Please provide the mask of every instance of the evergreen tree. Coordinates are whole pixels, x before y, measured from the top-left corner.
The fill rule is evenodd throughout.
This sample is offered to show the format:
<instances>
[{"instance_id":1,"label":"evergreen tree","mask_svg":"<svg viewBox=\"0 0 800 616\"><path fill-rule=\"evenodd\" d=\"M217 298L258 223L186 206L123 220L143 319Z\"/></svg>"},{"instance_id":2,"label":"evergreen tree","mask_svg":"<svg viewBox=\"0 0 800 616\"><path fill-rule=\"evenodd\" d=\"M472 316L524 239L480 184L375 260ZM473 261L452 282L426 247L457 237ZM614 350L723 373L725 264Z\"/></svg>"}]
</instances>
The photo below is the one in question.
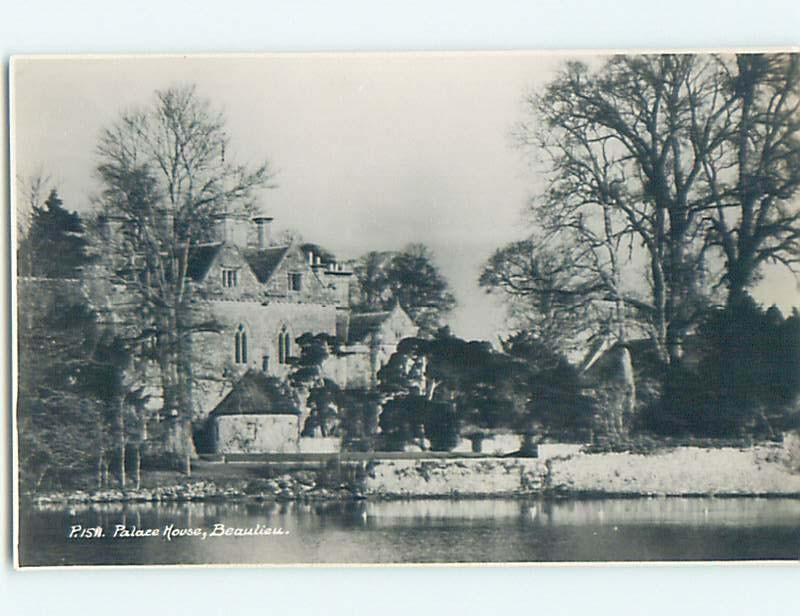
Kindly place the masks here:
<instances>
[{"instance_id":1,"label":"evergreen tree","mask_svg":"<svg viewBox=\"0 0 800 616\"><path fill-rule=\"evenodd\" d=\"M112 453L124 454L124 444L120 450L119 444L126 437L120 426L125 406L124 372L128 359L120 340L101 328L79 289L70 283L60 280L36 281L25 280L19 285L19 390L17 404L20 481L23 490L35 490L42 486L74 485L88 474L97 471L98 485L107 482ZM117 472L125 471L118 463Z\"/></svg>"},{"instance_id":2,"label":"evergreen tree","mask_svg":"<svg viewBox=\"0 0 800 616\"><path fill-rule=\"evenodd\" d=\"M800 416L796 405L800 397L800 316L796 311L786 319L775 306L765 311L746 293L734 303L710 312L699 331L699 356L696 368L691 366L676 367L661 402L643 417L645 428L661 434L687 434L709 437L738 437L775 438L781 431L797 426Z\"/></svg>"},{"instance_id":3,"label":"evergreen tree","mask_svg":"<svg viewBox=\"0 0 800 616\"><path fill-rule=\"evenodd\" d=\"M87 251L88 241L85 236L83 224L79 215L64 208L62 200L54 188L42 207L35 207L32 213L30 227L27 234L20 243L18 251L18 271L20 275L47 278L77 278L82 267L90 261Z\"/></svg>"},{"instance_id":4,"label":"evergreen tree","mask_svg":"<svg viewBox=\"0 0 800 616\"><path fill-rule=\"evenodd\" d=\"M507 353L496 352L487 342L461 340L442 328L433 339L407 338L400 342L396 352L378 374L380 390L387 398L380 419L380 426L391 447L399 447L415 439L427 438L434 450L447 450L457 444L458 436L463 430L486 431L505 429L566 437L585 437L591 427L594 410L592 403L584 394L576 371L563 357L545 357L523 340L515 339L506 342Z\"/></svg>"}]
</instances>

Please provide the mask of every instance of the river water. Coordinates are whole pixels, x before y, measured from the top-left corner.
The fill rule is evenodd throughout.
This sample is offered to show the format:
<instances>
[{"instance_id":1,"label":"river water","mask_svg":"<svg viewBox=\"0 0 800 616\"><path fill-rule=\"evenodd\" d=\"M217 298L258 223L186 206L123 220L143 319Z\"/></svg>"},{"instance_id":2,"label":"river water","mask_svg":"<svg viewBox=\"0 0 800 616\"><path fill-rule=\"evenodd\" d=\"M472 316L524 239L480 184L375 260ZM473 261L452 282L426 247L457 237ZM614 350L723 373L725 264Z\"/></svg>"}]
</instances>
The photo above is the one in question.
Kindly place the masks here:
<instances>
[{"instance_id":1,"label":"river water","mask_svg":"<svg viewBox=\"0 0 800 616\"><path fill-rule=\"evenodd\" d=\"M20 562L24 565L350 563L407 563L708 560L800 559L800 500L772 498L640 498L634 499L566 500L553 501L500 499L322 503L241 503L117 504L21 509ZM80 538L78 528L102 528L102 538ZM192 529L201 535L164 537L164 530ZM238 536L214 535L215 527L218 533L255 530L273 533ZM160 536L124 537L137 531L157 530Z\"/></svg>"}]
</instances>

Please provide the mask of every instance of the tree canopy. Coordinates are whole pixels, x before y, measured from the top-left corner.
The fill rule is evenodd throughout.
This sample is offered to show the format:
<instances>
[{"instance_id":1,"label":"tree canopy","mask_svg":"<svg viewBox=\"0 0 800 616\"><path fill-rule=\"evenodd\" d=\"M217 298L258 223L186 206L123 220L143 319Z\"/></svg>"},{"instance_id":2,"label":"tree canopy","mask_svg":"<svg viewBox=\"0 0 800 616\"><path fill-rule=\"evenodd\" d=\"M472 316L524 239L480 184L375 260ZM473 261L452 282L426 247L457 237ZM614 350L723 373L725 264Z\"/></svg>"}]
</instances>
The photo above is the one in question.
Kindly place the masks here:
<instances>
[{"instance_id":1,"label":"tree canopy","mask_svg":"<svg viewBox=\"0 0 800 616\"><path fill-rule=\"evenodd\" d=\"M370 252L358 259L353 266L356 282L352 287L351 305L354 312L366 312L388 310L398 301L424 333L431 334L443 324L443 319L454 307L456 303L447 282L435 264L433 255L427 247L421 244L412 244L397 252Z\"/></svg>"},{"instance_id":2,"label":"tree canopy","mask_svg":"<svg viewBox=\"0 0 800 616\"><path fill-rule=\"evenodd\" d=\"M496 250L484 265L479 280L480 286L490 293L499 293L508 303L512 326L532 334L544 345L553 350L566 351L596 334L602 320L597 304L603 299L607 288L603 281L588 274L581 264L582 254L566 251L542 238L532 238L514 242Z\"/></svg>"},{"instance_id":3,"label":"tree canopy","mask_svg":"<svg viewBox=\"0 0 800 616\"><path fill-rule=\"evenodd\" d=\"M774 306L765 310L748 296L740 296L738 305L721 307L710 311L698 329L696 367L675 367L661 401L645 411L642 421L644 428L663 434L688 434L710 437L737 437L774 438L783 431L800 426L800 315L796 310L787 318Z\"/></svg>"},{"instance_id":4,"label":"tree canopy","mask_svg":"<svg viewBox=\"0 0 800 616\"><path fill-rule=\"evenodd\" d=\"M539 347L527 346L519 339L505 341L509 353L496 351L485 341L466 341L441 330L432 339L408 338L401 341L396 352L379 372L380 390L387 398L380 419L381 429L395 446L416 439L429 438L432 448L446 450L454 447L461 433L505 430L574 438L585 435L591 427L593 412L591 402L583 395L578 374L565 359Z\"/></svg>"},{"instance_id":5,"label":"tree canopy","mask_svg":"<svg viewBox=\"0 0 800 616\"><path fill-rule=\"evenodd\" d=\"M729 298L740 294L757 280L761 265L773 261L793 267L797 258L800 221L795 199L800 181L800 107L797 54L682 55L662 54L638 56L616 55L594 71L582 63L570 62L541 92L527 98L528 119L519 125L519 143L543 158L549 185L531 202L536 224L570 256L569 273L589 282L588 288L575 288L586 301L616 303L616 323L632 318L652 338L666 364L681 359L681 340L696 326L709 306L717 300L713 289L726 284ZM534 246L539 261L546 259L543 248L553 243ZM487 278L486 283L503 289L502 280Z\"/></svg>"},{"instance_id":6,"label":"tree canopy","mask_svg":"<svg viewBox=\"0 0 800 616\"><path fill-rule=\"evenodd\" d=\"M78 288L66 281L54 280L46 283L39 281L21 282L18 288L19 366L19 388L17 410L20 444L20 478L23 489L34 489L42 486L74 485L83 472L98 470L99 475L105 474L120 434L118 428L119 413L123 412L122 403L130 393L126 386L124 373L130 359L121 340L99 324L97 317Z\"/></svg>"},{"instance_id":7,"label":"tree canopy","mask_svg":"<svg viewBox=\"0 0 800 616\"><path fill-rule=\"evenodd\" d=\"M75 212L71 212L63 207L63 203L56 190L52 189L43 205L33 206L27 231L20 242L18 250L18 271L20 275L47 278L75 278L79 276L83 267L92 261L87 250L89 245L81 217Z\"/></svg>"}]
</instances>

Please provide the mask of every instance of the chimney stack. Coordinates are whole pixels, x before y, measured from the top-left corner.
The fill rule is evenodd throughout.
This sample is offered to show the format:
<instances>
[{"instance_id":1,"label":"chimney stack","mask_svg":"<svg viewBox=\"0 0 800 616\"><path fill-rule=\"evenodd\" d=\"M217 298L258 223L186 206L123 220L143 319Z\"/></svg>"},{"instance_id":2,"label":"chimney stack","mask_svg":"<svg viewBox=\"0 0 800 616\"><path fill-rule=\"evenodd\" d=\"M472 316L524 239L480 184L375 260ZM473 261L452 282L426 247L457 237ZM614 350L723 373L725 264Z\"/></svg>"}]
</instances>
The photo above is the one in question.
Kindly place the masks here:
<instances>
[{"instance_id":1,"label":"chimney stack","mask_svg":"<svg viewBox=\"0 0 800 616\"><path fill-rule=\"evenodd\" d=\"M253 218L256 225L257 233L257 242L258 250L261 251L266 250L269 246L271 242L271 223L274 218L260 215Z\"/></svg>"},{"instance_id":2,"label":"chimney stack","mask_svg":"<svg viewBox=\"0 0 800 616\"><path fill-rule=\"evenodd\" d=\"M234 213L227 210L214 215L214 222L215 228L214 241L234 244L240 247L245 247L247 243L247 219L240 214Z\"/></svg>"}]
</instances>

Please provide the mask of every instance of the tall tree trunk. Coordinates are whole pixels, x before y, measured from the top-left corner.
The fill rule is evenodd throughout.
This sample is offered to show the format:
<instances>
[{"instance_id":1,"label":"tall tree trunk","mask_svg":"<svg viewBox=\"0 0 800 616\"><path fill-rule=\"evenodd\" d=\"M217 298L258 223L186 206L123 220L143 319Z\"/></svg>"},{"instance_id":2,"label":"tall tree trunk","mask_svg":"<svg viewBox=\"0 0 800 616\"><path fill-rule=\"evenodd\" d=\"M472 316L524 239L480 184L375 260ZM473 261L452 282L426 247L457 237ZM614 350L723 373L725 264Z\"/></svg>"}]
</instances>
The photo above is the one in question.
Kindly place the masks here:
<instances>
[{"instance_id":1,"label":"tall tree trunk","mask_svg":"<svg viewBox=\"0 0 800 616\"><path fill-rule=\"evenodd\" d=\"M119 484L122 489L126 489L126 433L124 411L124 400L120 398L117 402L116 414L117 413L116 421L118 461Z\"/></svg>"},{"instance_id":2,"label":"tall tree trunk","mask_svg":"<svg viewBox=\"0 0 800 616\"><path fill-rule=\"evenodd\" d=\"M181 470L189 476L191 472L191 460L196 457L192 431L191 368L191 358L179 331L180 323L177 318L177 310L170 310L164 317L160 335L160 347L159 359L165 412L170 423L170 428L167 432L166 450L171 452Z\"/></svg>"},{"instance_id":3,"label":"tall tree trunk","mask_svg":"<svg viewBox=\"0 0 800 616\"><path fill-rule=\"evenodd\" d=\"M142 489L141 488L141 445L137 443L136 447L134 449L134 460L135 486L136 490Z\"/></svg>"},{"instance_id":4,"label":"tall tree trunk","mask_svg":"<svg viewBox=\"0 0 800 616\"><path fill-rule=\"evenodd\" d=\"M177 385L179 409L179 416L182 426L182 447L184 471L187 476L191 476L191 461L197 457L193 436L193 409L194 411L192 384L193 380L192 367L192 351L190 338L184 334L189 328L183 319L188 318L186 307L176 309L174 318L176 326L176 351Z\"/></svg>"},{"instance_id":5,"label":"tall tree trunk","mask_svg":"<svg viewBox=\"0 0 800 616\"><path fill-rule=\"evenodd\" d=\"M728 275L728 294L726 300L726 305L729 309L734 310L741 305L747 296L747 289L749 285L751 277L751 273L745 264L747 257L744 258L740 250L739 257L735 262L730 264Z\"/></svg>"},{"instance_id":6,"label":"tall tree trunk","mask_svg":"<svg viewBox=\"0 0 800 616\"><path fill-rule=\"evenodd\" d=\"M104 458L104 454L101 449L97 459L96 472L96 481L98 489L103 487L103 476Z\"/></svg>"},{"instance_id":7,"label":"tall tree trunk","mask_svg":"<svg viewBox=\"0 0 800 616\"><path fill-rule=\"evenodd\" d=\"M635 375L630 352L627 346L621 346L622 350L620 358L620 375L623 398L621 402L622 418L622 428L625 434L627 434L635 412L636 398L636 388Z\"/></svg>"},{"instance_id":8,"label":"tall tree trunk","mask_svg":"<svg viewBox=\"0 0 800 616\"><path fill-rule=\"evenodd\" d=\"M656 257L651 257L651 272L653 279L653 298L654 310L653 321L654 339L658 356L661 361L665 364L669 364L669 355L667 349L666 291L663 270Z\"/></svg>"},{"instance_id":9,"label":"tall tree trunk","mask_svg":"<svg viewBox=\"0 0 800 616\"><path fill-rule=\"evenodd\" d=\"M684 334L683 327L671 322L667 328L666 345L669 365L674 366L678 365L681 361L683 357L683 344Z\"/></svg>"}]
</instances>

